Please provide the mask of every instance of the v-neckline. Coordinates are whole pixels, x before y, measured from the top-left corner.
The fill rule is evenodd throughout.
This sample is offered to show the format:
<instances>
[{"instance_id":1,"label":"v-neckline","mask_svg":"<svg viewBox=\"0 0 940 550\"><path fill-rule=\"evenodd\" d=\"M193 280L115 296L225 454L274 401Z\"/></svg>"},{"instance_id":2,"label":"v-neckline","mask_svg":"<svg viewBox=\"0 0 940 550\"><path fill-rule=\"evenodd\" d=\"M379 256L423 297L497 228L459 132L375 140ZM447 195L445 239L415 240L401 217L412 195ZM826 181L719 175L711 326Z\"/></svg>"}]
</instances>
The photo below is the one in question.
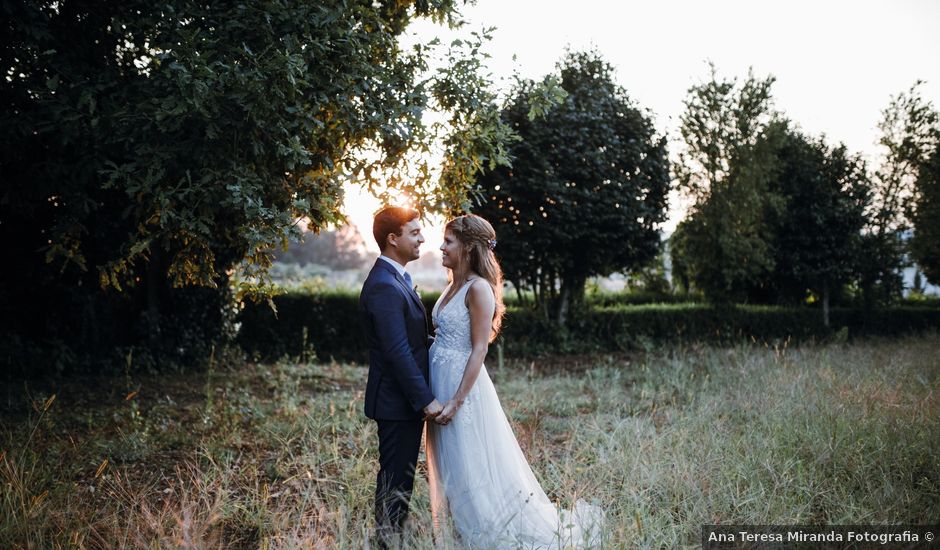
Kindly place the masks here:
<instances>
[{"instance_id":1,"label":"v-neckline","mask_svg":"<svg viewBox=\"0 0 940 550\"><path fill-rule=\"evenodd\" d=\"M438 309L438 315L442 314L444 310L457 296L463 289L463 288L477 279L475 277L465 281L461 287L445 302L441 303Z\"/></svg>"}]
</instances>

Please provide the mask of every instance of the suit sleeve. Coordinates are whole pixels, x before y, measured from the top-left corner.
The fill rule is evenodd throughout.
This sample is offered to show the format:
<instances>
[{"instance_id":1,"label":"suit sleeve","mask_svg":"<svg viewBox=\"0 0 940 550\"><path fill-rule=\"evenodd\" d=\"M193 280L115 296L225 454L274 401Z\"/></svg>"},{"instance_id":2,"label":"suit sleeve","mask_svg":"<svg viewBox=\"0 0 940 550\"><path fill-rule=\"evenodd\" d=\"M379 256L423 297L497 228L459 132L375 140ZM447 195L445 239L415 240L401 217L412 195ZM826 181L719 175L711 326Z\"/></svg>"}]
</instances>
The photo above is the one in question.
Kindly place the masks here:
<instances>
[{"instance_id":1,"label":"suit sleeve","mask_svg":"<svg viewBox=\"0 0 940 550\"><path fill-rule=\"evenodd\" d=\"M415 411L419 411L432 402L434 397L412 354L406 333L405 302L406 298L391 285L382 284L377 286L368 298L368 309L373 318L373 325L380 350L390 371L399 384Z\"/></svg>"}]
</instances>

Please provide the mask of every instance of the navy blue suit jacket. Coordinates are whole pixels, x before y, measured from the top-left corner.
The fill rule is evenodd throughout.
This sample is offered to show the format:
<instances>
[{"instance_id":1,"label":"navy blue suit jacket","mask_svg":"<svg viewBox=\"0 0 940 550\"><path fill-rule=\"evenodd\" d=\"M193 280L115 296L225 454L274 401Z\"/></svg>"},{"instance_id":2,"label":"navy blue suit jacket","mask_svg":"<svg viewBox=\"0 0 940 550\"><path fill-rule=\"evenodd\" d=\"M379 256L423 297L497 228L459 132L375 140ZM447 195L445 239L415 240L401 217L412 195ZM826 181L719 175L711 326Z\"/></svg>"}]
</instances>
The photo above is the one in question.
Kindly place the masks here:
<instances>
[{"instance_id":1,"label":"navy blue suit jacket","mask_svg":"<svg viewBox=\"0 0 940 550\"><path fill-rule=\"evenodd\" d=\"M414 420L423 417L422 409L434 400L429 385L429 360L428 356L429 338L425 307L415 291L410 288L394 267L382 259L377 259L362 288L359 301L359 315L369 352L369 371L365 397L365 413L368 418L383 420Z\"/></svg>"}]
</instances>

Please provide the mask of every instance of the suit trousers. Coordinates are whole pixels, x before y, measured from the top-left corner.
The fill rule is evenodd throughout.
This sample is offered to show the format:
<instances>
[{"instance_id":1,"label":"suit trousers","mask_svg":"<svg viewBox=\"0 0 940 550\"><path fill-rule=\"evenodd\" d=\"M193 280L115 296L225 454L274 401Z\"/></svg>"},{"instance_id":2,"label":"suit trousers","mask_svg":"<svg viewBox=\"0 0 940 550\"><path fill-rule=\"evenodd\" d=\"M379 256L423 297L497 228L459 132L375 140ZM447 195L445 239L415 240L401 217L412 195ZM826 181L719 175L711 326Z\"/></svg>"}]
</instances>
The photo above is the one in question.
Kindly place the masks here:
<instances>
[{"instance_id":1,"label":"suit trousers","mask_svg":"<svg viewBox=\"0 0 940 550\"><path fill-rule=\"evenodd\" d=\"M375 496L375 518L380 539L384 539L395 533L401 532L403 524L408 515L410 499L412 494L415 472L424 425L424 421L421 419L408 421L377 420L379 443L379 472L377 476Z\"/></svg>"}]
</instances>

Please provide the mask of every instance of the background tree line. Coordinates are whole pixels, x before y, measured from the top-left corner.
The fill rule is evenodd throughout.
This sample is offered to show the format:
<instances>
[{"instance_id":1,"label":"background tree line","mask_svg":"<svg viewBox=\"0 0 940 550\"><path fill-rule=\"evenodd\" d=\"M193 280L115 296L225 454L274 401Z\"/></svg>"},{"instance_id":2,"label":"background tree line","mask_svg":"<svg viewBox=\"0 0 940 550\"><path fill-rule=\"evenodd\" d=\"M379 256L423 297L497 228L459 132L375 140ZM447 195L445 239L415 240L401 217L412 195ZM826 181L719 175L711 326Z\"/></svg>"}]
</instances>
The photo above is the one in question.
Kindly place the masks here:
<instances>
[{"instance_id":1,"label":"background tree line","mask_svg":"<svg viewBox=\"0 0 940 550\"><path fill-rule=\"evenodd\" d=\"M928 215L938 183L930 168L939 153L940 133L936 109L919 95L918 84L894 98L883 113L880 142L886 154L882 163L873 170L860 154L852 154L841 144L829 145L823 137L807 137L792 120L773 110L772 77L760 79L750 74L743 83L719 78L713 70L711 80L690 89L680 127L684 147L675 168L679 186L694 198L693 208L672 237L672 253L679 280L702 291L709 300L721 305L734 302L800 304L810 299L821 301L826 325L831 299L844 300L852 293L870 307L893 303L902 296L901 270L909 261L909 251L925 272L935 270L937 255L927 250L938 219Z\"/></svg>"},{"instance_id":2,"label":"background tree line","mask_svg":"<svg viewBox=\"0 0 940 550\"><path fill-rule=\"evenodd\" d=\"M288 4L209 4L178 0L162 3L57 1L4 3L0 48L2 120L0 242L15 265L0 274L0 359L11 373L123 362L132 352L139 363L193 364L205 360L215 346L231 341L238 300L271 291L265 276L278 248L299 237L298 218L319 229L342 219L342 184L352 181L378 192L398 188L413 194L429 211L452 213L472 210L495 222L506 279L532 295L535 309L562 326L583 303L587 278L646 269L663 252L659 227L666 219L668 191L676 184L696 202L670 243L675 278L714 303L804 303L809 295L827 304L855 291L873 306L889 303L901 293L897 272L909 251L932 282L938 280L938 120L935 108L912 87L886 107L881 127L886 161L873 170L860 156L805 133L772 106L772 78L723 79L715 75L688 91L677 162L670 162L665 133L656 129L650 113L632 101L598 52L570 52L543 81L521 81L502 102L483 68L480 47L487 33L447 45L430 43L403 50L397 39L412 19L425 16L453 26L460 16L452 0L401 2L295 2ZM425 159L435 146L445 152L439 173Z\"/></svg>"},{"instance_id":3,"label":"background tree line","mask_svg":"<svg viewBox=\"0 0 940 550\"><path fill-rule=\"evenodd\" d=\"M527 87L535 83L522 83L502 115L522 138L509 148L513 164L483 174L479 180L486 201L474 210L493 222L501 239L498 253L508 278L517 289L531 289L535 307L564 326L568 307L580 305L587 278L628 271L647 276L662 262L659 226L665 219L667 193L675 184L694 204L669 241L673 278L680 291L699 293L718 307L738 303L796 305L820 301L824 323L828 327L830 303L862 302L869 307L893 304L902 296L901 270L913 257L931 281L937 282L937 169L940 126L934 106L919 95L918 84L891 100L879 125L885 158L874 170L861 155L807 134L773 107L773 77L759 78L750 73L745 80L721 78L713 66L707 80L689 89L680 123L677 160L669 163L665 137L652 126L651 119L614 81L613 71L598 52L570 53L559 63L557 77L568 96L541 119L526 117Z\"/></svg>"},{"instance_id":4,"label":"background tree line","mask_svg":"<svg viewBox=\"0 0 940 550\"><path fill-rule=\"evenodd\" d=\"M283 263L297 264L302 267L308 264L316 264L334 270L346 270L363 269L367 267L373 259L367 254L364 238L356 226L348 224L335 229L324 229L315 234L307 232L301 240L293 239L286 249L280 250L275 253L275 261Z\"/></svg>"}]
</instances>

